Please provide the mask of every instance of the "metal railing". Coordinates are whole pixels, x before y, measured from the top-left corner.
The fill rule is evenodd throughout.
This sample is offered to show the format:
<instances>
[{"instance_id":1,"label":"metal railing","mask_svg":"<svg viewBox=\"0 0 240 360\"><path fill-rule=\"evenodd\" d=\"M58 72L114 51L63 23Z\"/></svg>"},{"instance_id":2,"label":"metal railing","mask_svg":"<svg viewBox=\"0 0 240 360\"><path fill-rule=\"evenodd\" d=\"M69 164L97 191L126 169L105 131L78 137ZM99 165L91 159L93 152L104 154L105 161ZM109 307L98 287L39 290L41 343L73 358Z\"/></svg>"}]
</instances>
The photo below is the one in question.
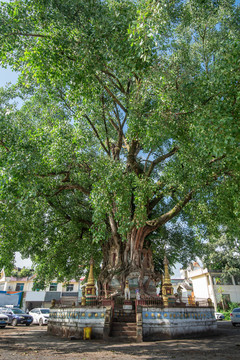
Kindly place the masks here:
<instances>
[{"instance_id":1,"label":"metal railing","mask_svg":"<svg viewBox=\"0 0 240 360\"><path fill-rule=\"evenodd\" d=\"M213 306L211 299L200 298L196 298L191 296L187 297L179 298L173 297L169 299L167 307L211 307ZM153 307L166 307L164 304L163 298L159 296L148 296L150 297L143 298L139 300L136 300L136 305L142 306Z\"/></svg>"},{"instance_id":2,"label":"metal railing","mask_svg":"<svg viewBox=\"0 0 240 360\"><path fill-rule=\"evenodd\" d=\"M191 296L178 298L173 296L169 298L168 305L164 304L163 297L155 295L157 296L144 295L138 300L133 299L135 307L139 306L150 307L212 307L213 305L211 299L198 298ZM95 307L103 306L120 307L124 304L124 298L121 296L112 295L110 292L108 298L103 295L98 296L89 298L86 298L86 306ZM70 306L81 307L81 303L75 302L75 305L69 302L65 303L61 299L55 302L55 306L58 307L65 308Z\"/></svg>"}]
</instances>

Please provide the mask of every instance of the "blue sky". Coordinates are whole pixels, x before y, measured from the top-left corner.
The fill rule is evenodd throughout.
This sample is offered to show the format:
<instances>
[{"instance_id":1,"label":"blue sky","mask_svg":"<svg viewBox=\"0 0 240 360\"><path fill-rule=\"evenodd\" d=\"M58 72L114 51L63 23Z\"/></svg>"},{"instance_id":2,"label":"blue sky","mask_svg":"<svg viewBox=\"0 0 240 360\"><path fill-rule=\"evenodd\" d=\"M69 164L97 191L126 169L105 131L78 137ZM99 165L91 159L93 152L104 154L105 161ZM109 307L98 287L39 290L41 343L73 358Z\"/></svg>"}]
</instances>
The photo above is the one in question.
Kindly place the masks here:
<instances>
[{"instance_id":1,"label":"blue sky","mask_svg":"<svg viewBox=\"0 0 240 360\"><path fill-rule=\"evenodd\" d=\"M8 82L15 83L17 80L18 74L15 72L11 71L11 69L9 68L6 69L0 68L0 86L5 86Z\"/></svg>"}]
</instances>

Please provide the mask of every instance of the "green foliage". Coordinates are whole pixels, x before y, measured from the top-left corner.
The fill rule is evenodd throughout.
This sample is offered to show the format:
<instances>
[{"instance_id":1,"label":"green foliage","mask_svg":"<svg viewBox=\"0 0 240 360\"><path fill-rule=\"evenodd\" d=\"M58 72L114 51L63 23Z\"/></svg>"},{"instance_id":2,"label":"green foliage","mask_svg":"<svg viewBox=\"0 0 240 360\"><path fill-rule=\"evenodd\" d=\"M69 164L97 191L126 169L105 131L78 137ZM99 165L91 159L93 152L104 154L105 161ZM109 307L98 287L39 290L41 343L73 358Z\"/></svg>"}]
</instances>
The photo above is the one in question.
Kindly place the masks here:
<instances>
[{"instance_id":1,"label":"green foliage","mask_svg":"<svg viewBox=\"0 0 240 360\"><path fill-rule=\"evenodd\" d=\"M29 269L24 267L21 269L17 269L15 268L11 273L11 276L18 278L29 277L33 275L34 274L34 270L33 269ZM7 274L7 276L10 275L10 274Z\"/></svg>"},{"instance_id":2,"label":"green foliage","mask_svg":"<svg viewBox=\"0 0 240 360\"><path fill-rule=\"evenodd\" d=\"M214 236L210 238L205 246L205 254L203 258L205 265L212 270L221 270L223 273L223 278L231 275L235 276L240 274L240 247L239 240L233 236L228 232L224 234L224 229L219 230L220 235L217 238Z\"/></svg>"},{"instance_id":3,"label":"green foliage","mask_svg":"<svg viewBox=\"0 0 240 360\"><path fill-rule=\"evenodd\" d=\"M225 317L224 320L231 320L230 318L230 314L234 308L240 307L239 306L239 304L237 303L228 303L228 309L224 311L219 307L218 307L217 311L222 313Z\"/></svg>"},{"instance_id":4,"label":"green foliage","mask_svg":"<svg viewBox=\"0 0 240 360\"><path fill-rule=\"evenodd\" d=\"M151 242L151 247L153 251L154 264L156 271L162 272L164 268L163 264L164 254L169 259L170 265L173 269L175 262L180 262L183 267L187 267L191 260L199 256L201 257L204 253L202 245L199 241L197 236L193 229L189 228L187 224L184 220L184 216L182 216L174 221L158 229L156 233L150 236Z\"/></svg>"},{"instance_id":5,"label":"green foliage","mask_svg":"<svg viewBox=\"0 0 240 360\"><path fill-rule=\"evenodd\" d=\"M237 238L236 233L239 226L239 199L240 169L238 120L239 116L239 8L231 1L166 1L94 0L54 1L20 0L0 4L0 60L2 66L10 66L21 73L17 87L0 89L0 215L1 219L0 264L10 269L13 265L13 253L19 249L24 256L31 256L39 273L40 284L56 276L61 280L82 275L91 255L95 256L96 268L100 266L103 246L112 238L124 241L129 238L134 229L143 229L145 247L151 246L155 255L155 265L161 267L158 257L166 250L171 258L171 262L189 259L203 252L198 239L218 237L221 224L229 239ZM22 103L17 106L12 100L21 97ZM180 220L194 231L180 225Z\"/></svg>"}]
</instances>

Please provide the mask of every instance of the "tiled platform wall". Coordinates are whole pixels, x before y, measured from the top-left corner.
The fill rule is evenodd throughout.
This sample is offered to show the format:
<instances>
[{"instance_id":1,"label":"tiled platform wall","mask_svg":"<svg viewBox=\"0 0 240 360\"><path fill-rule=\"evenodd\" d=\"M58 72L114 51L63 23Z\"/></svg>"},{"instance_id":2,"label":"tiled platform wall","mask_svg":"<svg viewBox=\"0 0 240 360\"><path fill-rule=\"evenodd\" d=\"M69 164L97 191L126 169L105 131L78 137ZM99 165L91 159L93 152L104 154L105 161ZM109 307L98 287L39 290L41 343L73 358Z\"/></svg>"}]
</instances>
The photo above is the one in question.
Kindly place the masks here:
<instances>
[{"instance_id":1,"label":"tiled platform wall","mask_svg":"<svg viewBox=\"0 0 240 360\"><path fill-rule=\"evenodd\" d=\"M205 333L213 333L217 327L213 308L157 308L143 307L137 310L137 320L138 338L145 340L159 340L169 338L175 338L187 335L195 335ZM82 340L84 327L92 327L92 339L107 339L110 334L111 328L112 314L111 307L87 307L81 308L51 309L48 327L48 332L59 336L68 337L73 336Z\"/></svg>"},{"instance_id":2,"label":"tiled platform wall","mask_svg":"<svg viewBox=\"0 0 240 360\"><path fill-rule=\"evenodd\" d=\"M85 308L81 308L51 309L50 314L48 326L48 332L59 336L68 337L74 336L75 337L81 339L83 338L83 329L86 327L92 327L92 338L103 338L104 331L104 327L106 327L106 320L108 324L108 319L106 319L106 309L105 307L97 308L87 307Z\"/></svg>"},{"instance_id":3,"label":"tiled platform wall","mask_svg":"<svg viewBox=\"0 0 240 360\"><path fill-rule=\"evenodd\" d=\"M173 338L187 335L191 335L205 333L212 333L217 329L217 325L213 308L166 308L162 309L156 308L148 308L142 307L142 330L143 339L159 340L166 338Z\"/></svg>"}]
</instances>

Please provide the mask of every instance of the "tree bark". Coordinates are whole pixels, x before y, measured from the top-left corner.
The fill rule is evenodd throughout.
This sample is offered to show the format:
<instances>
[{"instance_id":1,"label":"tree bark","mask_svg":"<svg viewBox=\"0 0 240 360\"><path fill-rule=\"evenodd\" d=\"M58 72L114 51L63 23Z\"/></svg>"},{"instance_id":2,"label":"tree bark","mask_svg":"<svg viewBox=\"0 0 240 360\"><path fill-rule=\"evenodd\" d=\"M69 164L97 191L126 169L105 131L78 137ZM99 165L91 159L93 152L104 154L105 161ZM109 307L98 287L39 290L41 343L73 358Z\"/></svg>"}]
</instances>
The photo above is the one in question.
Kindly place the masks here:
<instances>
[{"instance_id":1,"label":"tree bark","mask_svg":"<svg viewBox=\"0 0 240 360\"><path fill-rule=\"evenodd\" d=\"M147 248L145 240L149 232L148 226L145 226L138 229L133 227L132 231L127 235L127 241L123 241L119 236L112 236L112 238L102 246L103 256L103 261L98 283L100 294L106 297L118 293L118 295L123 295L126 279L130 280L130 290L134 293L137 287L142 295L151 295L152 291L152 285L160 280L160 274L154 272L152 252L149 246ZM151 290L148 288L151 282ZM131 290L131 280L133 284Z\"/></svg>"}]
</instances>

